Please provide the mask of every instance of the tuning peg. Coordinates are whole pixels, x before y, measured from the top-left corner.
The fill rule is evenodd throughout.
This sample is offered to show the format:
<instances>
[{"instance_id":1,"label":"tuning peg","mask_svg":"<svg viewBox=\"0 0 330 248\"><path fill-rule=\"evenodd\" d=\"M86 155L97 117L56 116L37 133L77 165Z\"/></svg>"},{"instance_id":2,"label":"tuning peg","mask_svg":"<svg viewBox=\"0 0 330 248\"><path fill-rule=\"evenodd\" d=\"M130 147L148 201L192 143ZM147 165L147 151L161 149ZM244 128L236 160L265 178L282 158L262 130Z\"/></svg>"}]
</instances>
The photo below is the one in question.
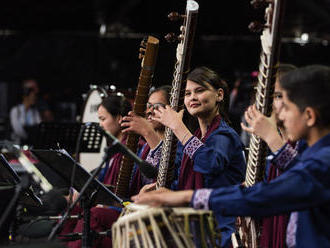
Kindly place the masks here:
<instances>
[{"instance_id":1,"label":"tuning peg","mask_svg":"<svg viewBox=\"0 0 330 248\"><path fill-rule=\"evenodd\" d=\"M252 6L256 9L260 8L264 6L268 3L270 3L273 1L271 0L253 0L250 2Z\"/></svg>"},{"instance_id":2,"label":"tuning peg","mask_svg":"<svg viewBox=\"0 0 330 248\"><path fill-rule=\"evenodd\" d=\"M256 33L260 32L266 27L268 26L266 25L256 21L252 22L251 22L248 27L252 32L256 32Z\"/></svg>"},{"instance_id":3,"label":"tuning peg","mask_svg":"<svg viewBox=\"0 0 330 248\"><path fill-rule=\"evenodd\" d=\"M139 47L139 59L142 59L144 57L146 49L141 47L140 49Z\"/></svg>"},{"instance_id":4,"label":"tuning peg","mask_svg":"<svg viewBox=\"0 0 330 248\"><path fill-rule=\"evenodd\" d=\"M186 16L182 15L181 15L177 12L171 12L168 16L168 18L172 21L177 21L184 18Z\"/></svg>"},{"instance_id":5,"label":"tuning peg","mask_svg":"<svg viewBox=\"0 0 330 248\"><path fill-rule=\"evenodd\" d=\"M140 44L140 46L146 48L147 44L147 37L144 37Z\"/></svg>"},{"instance_id":6,"label":"tuning peg","mask_svg":"<svg viewBox=\"0 0 330 248\"><path fill-rule=\"evenodd\" d=\"M168 33L165 37L166 40L171 43L178 41L178 38L176 34L172 33Z\"/></svg>"}]
</instances>

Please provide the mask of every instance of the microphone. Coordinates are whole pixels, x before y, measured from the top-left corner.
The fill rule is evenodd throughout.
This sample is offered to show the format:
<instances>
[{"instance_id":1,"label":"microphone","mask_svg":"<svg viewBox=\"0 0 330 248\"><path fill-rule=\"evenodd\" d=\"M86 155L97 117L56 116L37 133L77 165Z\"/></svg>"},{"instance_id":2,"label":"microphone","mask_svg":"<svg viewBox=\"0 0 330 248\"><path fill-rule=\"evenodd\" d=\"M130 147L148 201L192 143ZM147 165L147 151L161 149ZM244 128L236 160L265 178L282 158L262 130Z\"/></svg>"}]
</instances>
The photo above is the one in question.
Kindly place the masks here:
<instances>
[{"instance_id":1,"label":"microphone","mask_svg":"<svg viewBox=\"0 0 330 248\"><path fill-rule=\"evenodd\" d=\"M148 178L152 179L156 178L158 173L158 169L153 166L139 157L133 152L129 149L110 133L106 131L98 125L96 127L99 132L110 140L112 141L112 146L116 147L120 153L121 153L129 157L136 163L137 163L142 173Z\"/></svg>"}]
</instances>

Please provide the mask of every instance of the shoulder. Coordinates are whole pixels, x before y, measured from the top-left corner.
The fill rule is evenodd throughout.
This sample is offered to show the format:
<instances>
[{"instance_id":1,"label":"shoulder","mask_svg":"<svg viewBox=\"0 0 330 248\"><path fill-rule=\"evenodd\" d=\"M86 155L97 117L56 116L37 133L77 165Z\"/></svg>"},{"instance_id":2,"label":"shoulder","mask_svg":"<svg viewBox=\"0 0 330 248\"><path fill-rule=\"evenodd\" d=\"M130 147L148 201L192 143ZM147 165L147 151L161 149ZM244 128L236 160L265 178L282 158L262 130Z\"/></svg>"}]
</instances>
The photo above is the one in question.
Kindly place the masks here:
<instances>
[{"instance_id":1,"label":"shoulder","mask_svg":"<svg viewBox=\"0 0 330 248\"><path fill-rule=\"evenodd\" d=\"M220 137L218 136L224 136L236 143L242 145L242 143L240 137L237 133L233 128L229 126L227 122L223 120L220 121L219 127L212 132L209 138L212 139L216 139Z\"/></svg>"},{"instance_id":2,"label":"shoulder","mask_svg":"<svg viewBox=\"0 0 330 248\"><path fill-rule=\"evenodd\" d=\"M13 106L10 110L10 114L14 114L18 112L22 105L20 104Z\"/></svg>"}]
</instances>

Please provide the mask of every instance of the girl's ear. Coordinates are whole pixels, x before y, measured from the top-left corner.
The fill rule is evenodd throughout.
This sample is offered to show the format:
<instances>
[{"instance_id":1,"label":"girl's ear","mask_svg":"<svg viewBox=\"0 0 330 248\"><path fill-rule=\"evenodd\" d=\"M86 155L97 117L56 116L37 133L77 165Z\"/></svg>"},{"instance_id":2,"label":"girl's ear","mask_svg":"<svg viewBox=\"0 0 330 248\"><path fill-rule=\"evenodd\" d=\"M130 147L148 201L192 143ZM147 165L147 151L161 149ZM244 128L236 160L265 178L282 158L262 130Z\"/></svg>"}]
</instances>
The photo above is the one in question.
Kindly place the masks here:
<instances>
[{"instance_id":1,"label":"girl's ear","mask_svg":"<svg viewBox=\"0 0 330 248\"><path fill-rule=\"evenodd\" d=\"M123 116L119 115L116 117L119 124L121 124L122 120L123 120Z\"/></svg>"},{"instance_id":2,"label":"girl's ear","mask_svg":"<svg viewBox=\"0 0 330 248\"><path fill-rule=\"evenodd\" d=\"M219 102L223 101L224 97L224 90L221 88L220 87L217 91L216 101Z\"/></svg>"},{"instance_id":3,"label":"girl's ear","mask_svg":"<svg viewBox=\"0 0 330 248\"><path fill-rule=\"evenodd\" d=\"M306 119L306 123L308 127L311 127L315 125L317 121L317 113L315 109L310 107L306 107L305 112Z\"/></svg>"}]
</instances>

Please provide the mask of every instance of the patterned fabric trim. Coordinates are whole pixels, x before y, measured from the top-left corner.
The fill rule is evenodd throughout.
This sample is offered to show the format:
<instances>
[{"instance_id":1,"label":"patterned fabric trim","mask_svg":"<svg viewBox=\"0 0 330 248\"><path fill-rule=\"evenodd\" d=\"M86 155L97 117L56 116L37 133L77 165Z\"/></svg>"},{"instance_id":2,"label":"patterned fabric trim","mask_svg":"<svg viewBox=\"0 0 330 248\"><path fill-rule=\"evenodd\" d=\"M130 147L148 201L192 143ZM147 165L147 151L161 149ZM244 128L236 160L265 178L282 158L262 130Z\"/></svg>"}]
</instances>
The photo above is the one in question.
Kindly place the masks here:
<instances>
[{"instance_id":1,"label":"patterned fabric trim","mask_svg":"<svg viewBox=\"0 0 330 248\"><path fill-rule=\"evenodd\" d=\"M161 149L163 142L162 140L154 149L150 149L150 150L147 156L146 161L147 162L151 164L155 167L157 167L161 157L161 150L163 149Z\"/></svg>"},{"instance_id":2,"label":"patterned fabric trim","mask_svg":"<svg viewBox=\"0 0 330 248\"><path fill-rule=\"evenodd\" d=\"M297 228L298 216L298 212L292 212L290 216L290 219L287 228L286 241L288 248L294 248L296 245L296 234Z\"/></svg>"},{"instance_id":3,"label":"patterned fabric trim","mask_svg":"<svg viewBox=\"0 0 330 248\"><path fill-rule=\"evenodd\" d=\"M203 142L199 140L196 136L192 136L185 145L183 152L186 154L192 159L193 156L197 149L203 145Z\"/></svg>"},{"instance_id":4,"label":"patterned fabric trim","mask_svg":"<svg viewBox=\"0 0 330 248\"><path fill-rule=\"evenodd\" d=\"M213 189L200 189L195 191L192 200L192 207L196 209L210 210L209 209L209 200L212 190Z\"/></svg>"},{"instance_id":5,"label":"patterned fabric trim","mask_svg":"<svg viewBox=\"0 0 330 248\"><path fill-rule=\"evenodd\" d=\"M276 155L275 156L272 162L277 168L284 170L297 155L298 153L297 145L294 147L289 144L286 144L284 148Z\"/></svg>"}]
</instances>

